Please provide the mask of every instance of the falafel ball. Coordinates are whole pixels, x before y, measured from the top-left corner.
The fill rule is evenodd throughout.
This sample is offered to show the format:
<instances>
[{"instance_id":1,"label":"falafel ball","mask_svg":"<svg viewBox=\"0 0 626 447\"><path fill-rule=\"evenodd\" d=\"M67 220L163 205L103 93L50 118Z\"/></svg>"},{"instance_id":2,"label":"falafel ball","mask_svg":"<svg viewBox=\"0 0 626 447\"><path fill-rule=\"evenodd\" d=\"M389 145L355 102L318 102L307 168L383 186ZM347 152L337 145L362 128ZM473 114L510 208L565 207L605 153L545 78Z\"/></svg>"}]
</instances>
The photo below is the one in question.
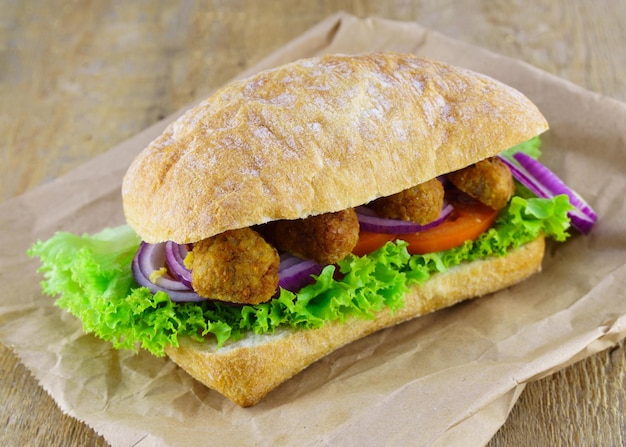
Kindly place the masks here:
<instances>
[{"instance_id":1,"label":"falafel ball","mask_svg":"<svg viewBox=\"0 0 626 447\"><path fill-rule=\"evenodd\" d=\"M447 178L457 188L488 206L496 210L502 209L508 203L515 191L515 186L513 178L509 168L497 157L491 157L457 171L448 174Z\"/></svg>"},{"instance_id":2,"label":"falafel ball","mask_svg":"<svg viewBox=\"0 0 626 447\"><path fill-rule=\"evenodd\" d=\"M244 304L256 304L270 300L277 290L278 282L279 256L275 248L266 242L260 235L249 227L225 232L196 243L193 248L192 287L200 296L228 302Z\"/></svg>"},{"instance_id":3,"label":"falafel ball","mask_svg":"<svg viewBox=\"0 0 626 447\"><path fill-rule=\"evenodd\" d=\"M313 216L303 219L274 221L263 225L261 230L266 238L278 248L304 259L311 259L320 264L333 264L350 254L358 242L360 225L355 210L351 208L342 211Z\"/></svg>"},{"instance_id":4,"label":"falafel ball","mask_svg":"<svg viewBox=\"0 0 626 447\"><path fill-rule=\"evenodd\" d=\"M444 188L441 182L437 179L433 179L415 186L390 196L382 197L371 202L367 206L375 211L379 216L387 218L414 222L420 225L425 225L437 219L441 213L444 202Z\"/></svg>"}]
</instances>

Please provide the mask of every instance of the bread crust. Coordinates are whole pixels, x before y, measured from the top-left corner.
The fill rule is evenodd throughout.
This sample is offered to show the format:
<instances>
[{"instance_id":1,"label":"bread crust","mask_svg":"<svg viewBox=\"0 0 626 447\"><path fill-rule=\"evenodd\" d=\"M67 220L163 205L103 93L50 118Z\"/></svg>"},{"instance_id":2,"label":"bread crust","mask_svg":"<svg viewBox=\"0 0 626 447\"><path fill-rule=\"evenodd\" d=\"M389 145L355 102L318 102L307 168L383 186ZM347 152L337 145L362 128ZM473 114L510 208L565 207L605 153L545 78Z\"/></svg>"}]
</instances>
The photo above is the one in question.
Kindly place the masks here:
<instances>
[{"instance_id":1,"label":"bread crust","mask_svg":"<svg viewBox=\"0 0 626 447\"><path fill-rule=\"evenodd\" d=\"M195 242L225 231L281 219L292 219L341 210L363 204L382 196L387 196L494 155L545 131L549 125L533 103L516 90L486 76L464 69L406 54L379 53L356 56L334 55L298 61L227 85L174 122L134 160L125 176L122 189L124 210L127 221L145 241L153 243L171 240L180 243Z\"/></svg>"},{"instance_id":2,"label":"bread crust","mask_svg":"<svg viewBox=\"0 0 626 447\"><path fill-rule=\"evenodd\" d=\"M467 299L485 295L510 286L525 279L532 274L540 271L545 247L544 236L513 250L504 257L494 257L457 266L446 272L434 274L425 284L412 288L407 295L405 307L393 313L387 309L379 312L374 320L352 319L345 323L328 323L320 328L311 330L283 330L271 335L253 335L218 349L213 341L200 343L187 338L180 340L180 346L167 348L168 356L197 380L224 395L237 404L244 407L255 405L268 393L316 361L339 348L379 330L446 307Z\"/></svg>"}]
</instances>

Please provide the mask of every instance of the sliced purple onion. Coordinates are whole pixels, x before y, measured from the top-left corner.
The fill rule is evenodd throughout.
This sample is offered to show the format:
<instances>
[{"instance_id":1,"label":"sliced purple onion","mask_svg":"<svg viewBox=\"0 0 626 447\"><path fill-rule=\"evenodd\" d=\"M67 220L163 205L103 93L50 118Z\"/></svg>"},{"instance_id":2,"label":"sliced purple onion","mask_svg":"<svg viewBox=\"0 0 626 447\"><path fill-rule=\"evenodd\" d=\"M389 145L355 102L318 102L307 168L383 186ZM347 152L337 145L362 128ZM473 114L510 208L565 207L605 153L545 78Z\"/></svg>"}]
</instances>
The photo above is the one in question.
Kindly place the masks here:
<instances>
[{"instance_id":1,"label":"sliced purple onion","mask_svg":"<svg viewBox=\"0 0 626 447\"><path fill-rule=\"evenodd\" d=\"M572 225L576 228L583 234L588 235L597 219L597 218L590 216L582 211L578 208L575 208L568 213L568 215L571 219Z\"/></svg>"},{"instance_id":2,"label":"sliced purple onion","mask_svg":"<svg viewBox=\"0 0 626 447\"><path fill-rule=\"evenodd\" d=\"M528 188L532 193L539 197L544 198L548 198L549 194L546 188L535 180L532 175L519 165L502 156L498 156L509 168L514 178L518 180L521 184Z\"/></svg>"},{"instance_id":3,"label":"sliced purple onion","mask_svg":"<svg viewBox=\"0 0 626 447\"><path fill-rule=\"evenodd\" d=\"M168 274L161 275L154 284L149 278L153 272L165 267L166 258L165 251L165 243L153 244L142 242L133 260L131 268L134 278L139 285L150 289L153 294L159 291L166 292L172 301L184 302L191 301L201 301L205 300L187 286L173 278Z\"/></svg>"},{"instance_id":4,"label":"sliced purple onion","mask_svg":"<svg viewBox=\"0 0 626 447\"><path fill-rule=\"evenodd\" d=\"M284 270L294 265L302 262L303 260L287 252L282 252L280 255L279 272Z\"/></svg>"},{"instance_id":5,"label":"sliced purple onion","mask_svg":"<svg viewBox=\"0 0 626 447\"><path fill-rule=\"evenodd\" d=\"M281 256L281 261L278 272L279 278L278 286L289 291L296 292L306 285L310 284L314 281L311 275L319 275L325 266L314 261L301 259L295 256L284 253Z\"/></svg>"},{"instance_id":6,"label":"sliced purple onion","mask_svg":"<svg viewBox=\"0 0 626 447\"><path fill-rule=\"evenodd\" d=\"M169 242L165 242L165 250L166 260L169 270L176 279L190 289L192 289L191 271L185 266L184 261L185 258L189 252L187 246L168 241Z\"/></svg>"},{"instance_id":7,"label":"sliced purple onion","mask_svg":"<svg viewBox=\"0 0 626 447\"><path fill-rule=\"evenodd\" d=\"M597 219L597 215L590 205L581 198L575 191L570 188L552 171L540 162L522 152L516 152L513 157L517 164L500 155L500 158L510 169L513 176L523 185L540 198L551 198L558 195L564 194L568 196L571 204L576 208L568 213L572 226L585 235L589 233Z\"/></svg>"},{"instance_id":8,"label":"sliced purple onion","mask_svg":"<svg viewBox=\"0 0 626 447\"><path fill-rule=\"evenodd\" d=\"M357 207L356 210L360 225L362 230L380 233L395 234L406 234L419 232L437 226L446 220L453 210L453 205L445 203L438 218L428 224L420 225L413 222L379 217L373 210L364 206Z\"/></svg>"}]
</instances>

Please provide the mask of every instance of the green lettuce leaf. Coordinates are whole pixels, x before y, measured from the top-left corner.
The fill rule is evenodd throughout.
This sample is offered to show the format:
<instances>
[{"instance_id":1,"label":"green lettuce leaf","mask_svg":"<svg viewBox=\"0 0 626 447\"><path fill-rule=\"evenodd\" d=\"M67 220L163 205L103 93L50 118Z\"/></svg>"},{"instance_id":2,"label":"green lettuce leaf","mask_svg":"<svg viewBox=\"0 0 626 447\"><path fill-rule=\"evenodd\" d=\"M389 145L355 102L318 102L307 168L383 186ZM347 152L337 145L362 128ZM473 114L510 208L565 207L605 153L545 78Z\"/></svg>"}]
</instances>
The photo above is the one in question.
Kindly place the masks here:
<instances>
[{"instance_id":1,"label":"green lettuce leaf","mask_svg":"<svg viewBox=\"0 0 626 447\"><path fill-rule=\"evenodd\" d=\"M506 150L500 153L499 155L504 157L513 162L515 162L513 155L518 152L522 152L535 159L539 159L541 155L541 151L540 148L541 144L541 140L539 136L536 136L525 142L521 143Z\"/></svg>"},{"instance_id":2,"label":"green lettuce leaf","mask_svg":"<svg viewBox=\"0 0 626 447\"><path fill-rule=\"evenodd\" d=\"M572 208L566 196L559 196L552 199L514 197L498 218L495 225L477 240L446 251L424 255L408 255L405 242L390 243L367 256L359 257L350 255L335 266L327 266L313 283L296 294L282 289L277 298L259 305L236 307L207 302L195 303L174 303L163 292L152 294L147 288L139 287L133 279L130 266L141 239L126 225L93 234L79 236L61 231L45 242L38 241L29 251L29 255L41 258L42 286L44 293L58 297L54 303L82 320L84 330L112 343L115 348L135 350L141 347L158 356L164 356L166 346L178 346L179 338L185 336L200 340L207 336L215 337L219 346L230 340L236 340L251 332L259 334L271 332L280 327L299 329L319 327L328 321L344 321L349 318L374 318L376 313L384 308L395 310L403 307L405 294L410 286L423 283L434 273L441 272L461 263L491 256L501 256L511 249L533 240L541 233L560 241L568 237L569 219L566 213Z\"/></svg>"}]
</instances>

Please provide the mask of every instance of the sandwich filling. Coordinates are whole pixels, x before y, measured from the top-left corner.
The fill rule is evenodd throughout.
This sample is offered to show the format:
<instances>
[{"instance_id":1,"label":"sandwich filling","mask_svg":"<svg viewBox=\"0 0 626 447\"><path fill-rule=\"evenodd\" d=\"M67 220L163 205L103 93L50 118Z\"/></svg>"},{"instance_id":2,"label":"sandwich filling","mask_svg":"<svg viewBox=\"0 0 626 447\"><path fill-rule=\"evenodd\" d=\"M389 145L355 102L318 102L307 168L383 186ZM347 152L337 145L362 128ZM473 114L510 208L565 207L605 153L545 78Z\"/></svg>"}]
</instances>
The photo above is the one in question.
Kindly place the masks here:
<instances>
[{"instance_id":1,"label":"sandwich filling","mask_svg":"<svg viewBox=\"0 0 626 447\"><path fill-rule=\"evenodd\" d=\"M318 274L307 275L311 282L298 290L276 287L276 272L281 270L280 254L277 268L274 243L301 256L303 249L292 241L288 230L278 224L241 230L245 234L230 241L223 235L214 240L195 244L186 263L192 274L189 279L198 288L215 287L211 272L200 272L201 279L193 278L198 260L218 259L224 264L225 292L255 295L261 287L271 299L257 304L236 305L201 297L180 302L172 300L178 294L198 296L196 292L182 289L141 286L132 274L138 248L146 246L131 228L125 225L92 235L77 236L67 233L58 233L48 241L36 243L29 252L41 258L45 292L59 297L55 303L80 318L85 330L111 342L116 348L135 349L142 347L157 355L164 355L166 346L178 346L179 337L191 337L198 340L214 338L218 346L245 336L249 332L260 334L274 331L278 327L305 329L318 327L329 321L345 321L350 318L371 318L383 308L396 309L403 307L403 298L409 288L424 283L433 275L465 262L502 255L543 235L562 241L569 235L571 205L568 196L563 194L548 198L537 198L518 182L514 183L515 193L511 199L510 174L496 161L489 159L435 182L400 194L412 197L426 197L416 202L442 214L449 201L456 200L457 208L480 208L488 225L477 236L438 250L422 253L410 247L425 235L467 215L469 220L476 220L476 213L451 213L439 224L418 233L398 235L396 226L368 255L358 256L354 253L365 238L363 228L357 229L358 241L354 242L355 226L351 214L361 210L349 210L339 216L321 217L323 223L298 222L312 232L328 233L329 226L340 226L322 248L316 247L310 262L321 267ZM402 216L421 206L405 206L403 200L386 198L368 206L371 211L393 217L392 222L406 222ZM536 153L537 139L513 149ZM262 262L257 268L247 261L250 251ZM477 182L472 172L484 170L490 173ZM247 280L238 279L240 272L248 272ZM492 208L503 201L504 205L499 211ZM150 261L163 259L153 255L148 257ZM478 200L467 198L478 192ZM325 266L315 261L332 261ZM214 299L214 290L205 293ZM158 282L156 274L147 276ZM427 228L429 218L421 222ZM242 251L233 253L233 245ZM491 207L481 203L490 200Z\"/></svg>"}]
</instances>

